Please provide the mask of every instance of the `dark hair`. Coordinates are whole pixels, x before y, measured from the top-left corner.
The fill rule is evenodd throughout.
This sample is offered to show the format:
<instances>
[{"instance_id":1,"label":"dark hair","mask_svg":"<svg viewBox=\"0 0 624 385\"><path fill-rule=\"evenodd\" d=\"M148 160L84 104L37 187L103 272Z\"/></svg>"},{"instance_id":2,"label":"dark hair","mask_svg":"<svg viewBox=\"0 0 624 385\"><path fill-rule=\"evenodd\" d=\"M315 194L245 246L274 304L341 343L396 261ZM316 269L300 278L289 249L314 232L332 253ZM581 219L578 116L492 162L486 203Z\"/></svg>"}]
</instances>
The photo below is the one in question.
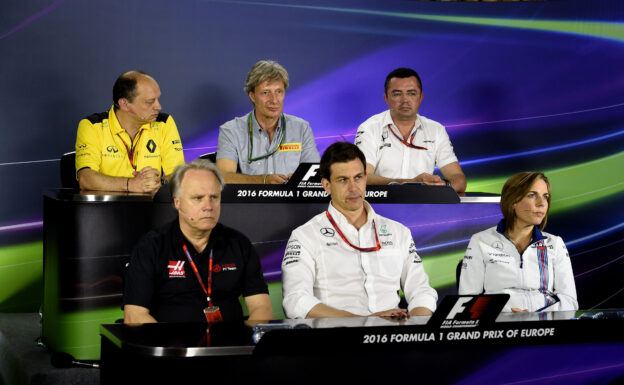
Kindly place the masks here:
<instances>
[{"instance_id":1,"label":"dark hair","mask_svg":"<svg viewBox=\"0 0 624 385\"><path fill-rule=\"evenodd\" d=\"M543 180L546 184L549 192L551 191L550 184L547 177L542 172L521 172L510 177L505 183L502 189L501 194L500 206L505 222L505 232L512 230L515 222L516 216L514 205L523 199L530 190L533 184L539 179ZM546 225L548 212L550 208L550 204L551 198L549 194L547 199L548 207L546 214L539 226L540 231L544 229Z\"/></svg>"},{"instance_id":2,"label":"dark hair","mask_svg":"<svg viewBox=\"0 0 624 385\"><path fill-rule=\"evenodd\" d=\"M136 94L137 77L141 76L145 76L151 78L151 76L145 72L140 70L131 70L133 71L128 71L120 75L116 80L113 87L113 104L116 108L120 108L118 104L119 99L124 98L131 102L132 102Z\"/></svg>"},{"instance_id":3,"label":"dark hair","mask_svg":"<svg viewBox=\"0 0 624 385\"><path fill-rule=\"evenodd\" d=\"M388 74L385 81L384 88L384 92L387 96L390 80L393 78L403 78L416 77L417 81L421 94L423 90L421 79L417 72L412 69L408 68L397 68Z\"/></svg>"},{"instance_id":4,"label":"dark hair","mask_svg":"<svg viewBox=\"0 0 624 385\"><path fill-rule=\"evenodd\" d=\"M320 161L319 173L321 177L330 180L330 168L332 164L339 163L348 162L355 159L360 159L366 171L366 161L365 156L357 146L348 142L335 142L326 149L323 154Z\"/></svg>"}]
</instances>

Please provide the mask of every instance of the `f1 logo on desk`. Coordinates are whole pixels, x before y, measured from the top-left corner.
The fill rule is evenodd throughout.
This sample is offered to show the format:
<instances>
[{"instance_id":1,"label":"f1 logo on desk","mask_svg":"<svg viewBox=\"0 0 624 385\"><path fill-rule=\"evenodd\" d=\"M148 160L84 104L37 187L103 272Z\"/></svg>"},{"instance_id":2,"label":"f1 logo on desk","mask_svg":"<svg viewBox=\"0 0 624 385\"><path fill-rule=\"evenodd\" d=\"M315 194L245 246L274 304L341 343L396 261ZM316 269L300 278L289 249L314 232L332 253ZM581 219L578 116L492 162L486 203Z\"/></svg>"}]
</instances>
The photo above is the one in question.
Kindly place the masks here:
<instances>
[{"instance_id":1,"label":"f1 logo on desk","mask_svg":"<svg viewBox=\"0 0 624 385\"><path fill-rule=\"evenodd\" d=\"M301 163L295 171L289 180L288 185L292 187L309 189L310 188L315 188L322 189L321 179L318 170L320 166L318 163Z\"/></svg>"},{"instance_id":2,"label":"f1 logo on desk","mask_svg":"<svg viewBox=\"0 0 624 385\"><path fill-rule=\"evenodd\" d=\"M484 295L466 296L450 295L445 297L438 308L429 321L428 325L444 328L473 328L489 323L493 323L500 312L509 299L509 294L495 294L493 295Z\"/></svg>"},{"instance_id":3,"label":"f1 logo on desk","mask_svg":"<svg viewBox=\"0 0 624 385\"><path fill-rule=\"evenodd\" d=\"M315 177L317 174L317 172L320 167L320 165L316 164L312 165L311 165L302 179L302 181L308 181L311 177Z\"/></svg>"}]
</instances>

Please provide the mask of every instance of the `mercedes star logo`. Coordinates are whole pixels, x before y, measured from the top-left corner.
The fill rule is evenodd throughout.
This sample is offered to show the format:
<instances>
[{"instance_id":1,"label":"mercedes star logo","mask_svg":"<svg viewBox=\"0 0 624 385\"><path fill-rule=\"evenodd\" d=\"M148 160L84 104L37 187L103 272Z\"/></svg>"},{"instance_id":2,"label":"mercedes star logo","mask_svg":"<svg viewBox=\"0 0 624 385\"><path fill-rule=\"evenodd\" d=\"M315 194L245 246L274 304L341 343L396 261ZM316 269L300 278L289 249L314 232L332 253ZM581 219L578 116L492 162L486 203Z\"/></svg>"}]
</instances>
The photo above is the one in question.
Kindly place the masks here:
<instances>
[{"instance_id":1,"label":"mercedes star logo","mask_svg":"<svg viewBox=\"0 0 624 385\"><path fill-rule=\"evenodd\" d=\"M329 237L333 237L335 234L335 230L331 228L325 227L320 229L320 233L324 236Z\"/></svg>"}]
</instances>

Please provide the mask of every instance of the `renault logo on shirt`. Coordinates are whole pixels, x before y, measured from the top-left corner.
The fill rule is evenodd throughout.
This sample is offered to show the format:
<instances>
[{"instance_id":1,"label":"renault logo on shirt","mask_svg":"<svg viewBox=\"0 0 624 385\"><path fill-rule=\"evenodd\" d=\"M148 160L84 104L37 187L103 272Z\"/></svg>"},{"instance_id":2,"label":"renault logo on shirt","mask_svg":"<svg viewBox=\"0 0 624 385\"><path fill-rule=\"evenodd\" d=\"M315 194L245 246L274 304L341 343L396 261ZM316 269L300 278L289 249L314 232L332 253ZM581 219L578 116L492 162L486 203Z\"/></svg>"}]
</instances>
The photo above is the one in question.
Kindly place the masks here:
<instances>
[{"instance_id":1,"label":"renault logo on shirt","mask_svg":"<svg viewBox=\"0 0 624 385\"><path fill-rule=\"evenodd\" d=\"M152 138L147 142L146 146L147 150L151 153L155 153L153 152L155 151L157 146L156 145Z\"/></svg>"},{"instance_id":2,"label":"renault logo on shirt","mask_svg":"<svg viewBox=\"0 0 624 385\"><path fill-rule=\"evenodd\" d=\"M324 236L329 237L333 237L335 234L335 230L331 228L325 227L320 229L320 233Z\"/></svg>"},{"instance_id":3,"label":"renault logo on shirt","mask_svg":"<svg viewBox=\"0 0 624 385\"><path fill-rule=\"evenodd\" d=\"M111 145L107 147L107 150L110 154L110 152L115 153L119 152L118 151L117 147L112 145Z\"/></svg>"}]
</instances>

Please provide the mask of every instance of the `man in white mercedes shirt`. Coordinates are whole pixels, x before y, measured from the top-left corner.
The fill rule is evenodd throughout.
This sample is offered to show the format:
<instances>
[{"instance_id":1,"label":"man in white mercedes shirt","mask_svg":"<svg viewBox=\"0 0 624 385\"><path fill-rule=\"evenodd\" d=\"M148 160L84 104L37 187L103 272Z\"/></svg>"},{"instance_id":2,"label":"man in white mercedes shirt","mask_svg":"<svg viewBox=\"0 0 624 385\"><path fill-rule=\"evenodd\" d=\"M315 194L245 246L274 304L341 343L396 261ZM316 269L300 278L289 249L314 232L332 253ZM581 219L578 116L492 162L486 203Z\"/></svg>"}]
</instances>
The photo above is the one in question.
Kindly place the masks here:
<instances>
[{"instance_id":1,"label":"man in white mercedes shirt","mask_svg":"<svg viewBox=\"0 0 624 385\"><path fill-rule=\"evenodd\" d=\"M331 195L331 202L327 210L293 231L287 245L282 264L283 296L283 306L287 318L316 318L370 316L383 316L403 318L409 315L430 315L436 309L437 293L430 285L421 260L418 255L409 229L399 223L376 214L370 205L364 200L366 189L366 160L363 153L354 145L346 142L337 142L328 147L322 157L319 169L324 189ZM399 309L399 289L403 290L409 309Z\"/></svg>"},{"instance_id":2,"label":"man in white mercedes shirt","mask_svg":"<svg viewBox=\"0 0 624 385\"><path fill-rule=\"evenodd\" d=\"M444 126L419 114L419 109L424 97L420 76L411 68L398 68L387 75L384 86L384 99L389 109L371 117L359 126L354 142L363 152L367 161L368 184L387 184L393 182L420 182L429 185L451 185L459 194L466 190L466 178L453 151L453 147ZM437 166L444 178L433 174Z\"/></svg>"}]
</instances>

